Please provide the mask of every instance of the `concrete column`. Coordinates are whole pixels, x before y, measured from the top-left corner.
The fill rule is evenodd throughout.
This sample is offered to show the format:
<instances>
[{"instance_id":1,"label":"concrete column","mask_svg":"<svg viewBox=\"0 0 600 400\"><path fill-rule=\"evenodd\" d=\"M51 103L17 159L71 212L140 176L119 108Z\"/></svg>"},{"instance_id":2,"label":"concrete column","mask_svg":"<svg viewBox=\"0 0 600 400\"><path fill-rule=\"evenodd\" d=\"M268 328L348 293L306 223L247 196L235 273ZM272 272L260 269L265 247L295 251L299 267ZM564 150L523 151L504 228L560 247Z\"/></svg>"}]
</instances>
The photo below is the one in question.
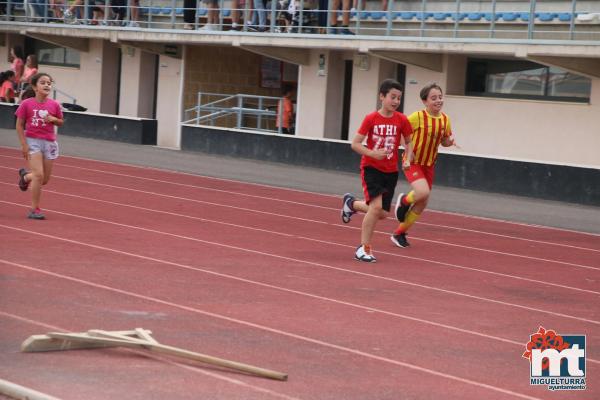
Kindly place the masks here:
<instances>
[{"instance_id":1,"label":"concrete column","mask_svg":"<svg viewBox=\"0 0 600 400\"><path fill-rule=\"evenodd\" d=\"M299 82L298 80L296 134L300 136L322 138L324 133L326 109L327 87L327 81L329 73L329 51L321 50L311 50L309 65L301 65L299 71Z\"/></svg>"},{"instance_id":2,"label":"concrete column","mask_svg":"<svg viewBox=\"0 0 600 400\"><path fill-rule=\"evenodd\" d=\"M117 114L118 71L119 67L119 54L120 50L117 45L109 41L103 41L102 44L101 75L101 95L100 112L107 114Z\"/></svg>"},{"instance_id":3,"label":"concrete column","mask_svg":"<svg viewBox=\"0 0 600 400\"><path fill-rule=\"evenodd\" d=\"M158 146L173 148L180 148L181 138L180 122L183 112L182 106L183 102L183 75L185 59L178 59L160 55L159 57L157 99L157 104L156 117L158 121Z\"/></svg>"},{"instance_id":4,"label":"concrete column","mask_svg":"<svg viewBox=\"0 0 600 400\"><path fill-rule=\"evenodd\" d=\"M350 109L349 134L347 138L351 141L358 130L366 114L375 110L378 103L378 93L380 81L380 73L381 59L374 57L370 57L370 64L368 70L360 69L355 65L353 68L352 95Z\"/></svg>"},{"instance_id":5,"label":"concrete column","mask_svg":"<svg viewBox=\"0 0 600 400\"><path fill-rule=\"evenodd\" d=\"M158 56L130 46L124 46L122 50L121 71L120 100L119 115L146 118L153 118L153 106L156 95L155 80L155 74L156 64L155 60Z\"/></svg>"}]
</instances>

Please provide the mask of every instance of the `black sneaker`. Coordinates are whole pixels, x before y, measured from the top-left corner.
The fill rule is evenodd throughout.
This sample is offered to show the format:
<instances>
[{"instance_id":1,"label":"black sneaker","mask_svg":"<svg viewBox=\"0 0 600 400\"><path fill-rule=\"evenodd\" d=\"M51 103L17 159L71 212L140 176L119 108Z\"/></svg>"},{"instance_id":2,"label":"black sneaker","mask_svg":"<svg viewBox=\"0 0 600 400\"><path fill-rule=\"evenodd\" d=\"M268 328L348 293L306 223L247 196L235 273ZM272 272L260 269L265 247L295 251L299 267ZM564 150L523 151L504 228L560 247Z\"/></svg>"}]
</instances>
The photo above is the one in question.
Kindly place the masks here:
<instances>
[{"instance_id":1,"label":"black sneaker","mask_svg":"<svg viewBox=\"0 0 600 400\"><path fill-rule=\"evenodd\" d=\"M45 218L44 214L43 214L39 208L37 208L34 210L32 209L28 215L28 218L31 219L40 220L44 220Z\"/></svg>"},{"instance_id":2,"label":"black sneaker","mask_svg":"<svg viewBox=\"0 0 600 400\"><path fill-rule=\"evenodd\" d=\"M27 173L27 171L23 168L22 168L18 170L19 178L18 184L21 191L27 191L29 184L30 183L25 181L25 176Z\"/></svg>"},{"instance_id":3,"label":"black sneaker","mask_svg":"<svg viewBox=\"0 0 600 400\"><path fill-rule=\"evenodd\" d=\"M397 235L392 235L390 238L393 243L397 246L402 248L406 248L410 246L410 245L406 238L406 233L402 233Z\"/></svg>"},{"instance_id":4,"label":"black sneaker","mask_svg":"<svg viewBox=\"0 0 600 400\"><path fill-rule=\"evenodd\" d=\"M405 219L406 214L409 210L410 209L410 205L404 205L403 203L403 199L407 196L403 193L401 193L398 197L395 208L395 214L398 221L402 223Z\"/></svg>"},{"instance_id":5,"label":"black sneaker","mask_svg":"<svg viewBox=\"0 0 600 400\"><path fill-rule=\"evenodd\" d=\"M352 205L355 199L355 198L352 194L348 193L346 193L343 198L343 205L341 211L341 216L343 223L349 223L353 214L356 212L353 208Z\"/></svg>"}]
</instances>

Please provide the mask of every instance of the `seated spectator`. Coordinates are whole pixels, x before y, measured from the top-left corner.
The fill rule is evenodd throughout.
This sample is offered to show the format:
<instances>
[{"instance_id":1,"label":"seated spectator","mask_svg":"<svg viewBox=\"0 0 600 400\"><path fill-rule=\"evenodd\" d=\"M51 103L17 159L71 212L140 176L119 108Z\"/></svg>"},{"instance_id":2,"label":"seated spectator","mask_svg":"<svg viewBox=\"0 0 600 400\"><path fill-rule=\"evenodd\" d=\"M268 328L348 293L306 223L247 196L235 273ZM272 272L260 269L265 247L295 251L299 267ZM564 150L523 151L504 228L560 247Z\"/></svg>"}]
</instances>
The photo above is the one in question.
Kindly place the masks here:
<instances>
[{"instance_id":1,"label":"seated spectator","mask_svg":"<svg viewBox=\"0 0 600 400\"><path fill-rule=\"evenodd\" d=\"M27 57L24 72L20 80L21 86L24 88L31 83L31 77L38 72L38 64L36 55L32 54Z\"/></svg>"},{"instance_id":2,"label":"seated spectator","mask_svg":"<svg viewBox=\"0 0 600 400\"><path fill-rule=\"evenodd\" d=\"M0 73L0 102L14 103L15 93L14 85L16 80L14 71L8 70Z\"/></svg>"},{"instance_id":3,"label":"seated spectator","mask_svg":"<svg viewBox=\"0 0 600 400\"><path fill-rule=\"evenodd\" d=\"M11 48L9 56L9 61L11 61L11 68L15 75L15 82L19 82L24 70L24 64L23 60L24 56L21 46L16 45Z\"/></svg>"}]
</instances>

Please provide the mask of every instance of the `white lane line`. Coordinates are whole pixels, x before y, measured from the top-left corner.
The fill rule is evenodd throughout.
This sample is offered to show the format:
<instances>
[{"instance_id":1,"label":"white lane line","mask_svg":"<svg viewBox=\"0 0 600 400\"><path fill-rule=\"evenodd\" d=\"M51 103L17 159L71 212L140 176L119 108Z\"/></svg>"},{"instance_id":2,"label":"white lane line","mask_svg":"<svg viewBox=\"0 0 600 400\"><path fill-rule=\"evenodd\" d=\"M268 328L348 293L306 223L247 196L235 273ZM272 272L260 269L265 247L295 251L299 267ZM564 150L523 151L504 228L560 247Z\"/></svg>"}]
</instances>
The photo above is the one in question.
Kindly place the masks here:
<instances>
[{"instance_id":1,"label":"white lane line","mask_svg":"<svg viewBox=\"0 0 600 400\"><path fill-rule=\"evenodd\" d=\"M309 203L298 202L289 200L277 199L270 197L254 195L240 192L228 191L202 186L157 179L147 177L88 168L60 162L58 164L62 166L84 170L111 175L133 178L137 180L145 180L193 188L202 189L273 201L288 203L315 208L320 208L338 211L338 208L327 207ZM314 195L323 197L334 198L340 198L340 196L295 189L235 180L231 179L213 177L179 171L174 171L162 169L154 167L146 167L120 163L89 159L71 156L64 158L71 158L91 162L95 162L126 167L134 169L153 170L163 173L178 175L184 175L197 178L227 182L232 182L244 185L261 187ZM492 218L475 216L451 212L428 209L428 212L450 215L473 219L478 219L497 223L521 226L533 228L567 232L576 234L600 237L600 234L576 231L570 229L545 226ZM515 236L503 235L485 231L481 231L457 227L450 227L453 229L503 237L507 238L576 249L588 251L600 252L600 249L594 249L552 242L542 241ZM0 155L0 157L16 159L20 159L20 157ZM447 227L447 226L428 223L429 225L441 227ZM2 168L14 169L6 166Z\"/></svg>"},{"instance_id":2,"label":"white lane line","mask_svg":"<svg viewBox=\"0 0 600 400\"><path fill-rule=\"evenodd\" d=\"M476 381L441 372L409 363L372 354L353 348L339 345L281 330L243 320L238 319L188 306L166 301L161 299L84 280L61 274L51 272L41 269L21 264L14 263L4 260L0 260L0 262L20 268L100 289L148 301L202 315L257 329L333 349L413 370L419 372L477 387L525 399L538 400L537 398L526 395L506 389Z\"/></svg>"},{"instance_id":3,"label":"white lane line","mask_svg":"<svg viewBox=\"0 0 600 400\"><path fill-rule=\"evenodd\" d=\"M169 359L143 351L127 348L121 348L121 350L138 354L168 363L174 366L188 370L195 373L199 373L207 376L256 391L262 393L268 394L278 398L289 400L300 400L299 398L290 396L267 389L252 385L230 377L219 375L218 373L212 372L188 365L179 363ZM13 319L33 325L43 327L58 332L68 332L68 329L44 323L40 321L30 319L0 310L0 316ZM0 260L0 262L5 262L4 260Z\"/></svg>"},{"instance_id":4,"label":"white lane line","mask_svg":"<svg viewBox=\"0 0 600 400\"><path fill-rule=\"evenodd\" d=\"M440 288L367 273L358 271L354 271L319 263L295 259L294 258L256 251L250 249L197 239L189 238L194 241L220 247L247 252L254 254L269 256L275 258L343 272L376 279L439 292L452 295L505 306L522 309L585 322L593 324L600 325L600 321L593 320L581 317L521 305L464 293ZM182 264L173 263L166 260L161 260L150 257L78 241L60 237L27 230L7 225L0 224L0 227L28 233L58 240L122 254L153 261L178 266ZM96 222L104 222L93 218L76 216L68 213L58 212L58 213L89 220ZM165 233L163 235L184 239L188 238L180 235ZM144 228L137 228L143 231L162 234L159 232ZM129 226L122 224L109 222L109 224L129 228Z\"/></svg>"}]
</instances>

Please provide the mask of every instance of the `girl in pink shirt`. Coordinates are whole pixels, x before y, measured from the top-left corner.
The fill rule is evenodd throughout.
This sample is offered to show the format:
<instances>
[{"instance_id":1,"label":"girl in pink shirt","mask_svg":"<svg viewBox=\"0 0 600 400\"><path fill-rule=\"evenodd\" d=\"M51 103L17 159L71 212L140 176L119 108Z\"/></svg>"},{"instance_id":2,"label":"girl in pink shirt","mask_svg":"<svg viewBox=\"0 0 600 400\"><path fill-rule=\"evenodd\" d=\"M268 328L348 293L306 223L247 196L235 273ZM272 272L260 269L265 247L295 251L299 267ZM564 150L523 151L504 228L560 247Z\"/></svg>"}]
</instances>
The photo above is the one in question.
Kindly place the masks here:
<instances>
[{"instance_id":1,"label":"girl in pink shirt","mask_svg":"<svg viewBox=\"0 0 600 400\"><path fill-rule=\"evenodd\" d=\"M23 75L21 78L21 83L23 83L24 87L31 84L31 77L38 73L38 65L37 58L34 54L27 56L26 62Z\"/></svg>"},{"instance_id":2,"label":"girl in pink shirt","mask_svg":"<svg viewBox=\"0 0 600 400\"><path fill-rule=\"evenodd\" d=\"M11 62L11 68L15 73L16 82L19 82L23 73L24 68L23 55L23 49L19 46L14 46L10 51L10 56L9 58Z\"/></svg>"},{"instance_id":3,"label":"girl in pink shirt","mask_svg":"<svg viewBox=\"0 0 600 400\"><path fill-rule=\"evenodd\" d=\"M39 207L42 186L48 183L52 170L53 162L58 156L58 146L56 139L55 126L63 126L63 114L59 103L48 97L52 87L52 78L47 73L37 73L31 79L31 85L35 93L35 97L29 98L21 102L15 114L17 118L16 128L22 148L22 154L28 162L30 169L29 173L24 167L19 170L19 187L22 191L26 191L30 184L32 189L32 208L27 218L32 219L46 219Z\"/></svg>"}]
</instances>

